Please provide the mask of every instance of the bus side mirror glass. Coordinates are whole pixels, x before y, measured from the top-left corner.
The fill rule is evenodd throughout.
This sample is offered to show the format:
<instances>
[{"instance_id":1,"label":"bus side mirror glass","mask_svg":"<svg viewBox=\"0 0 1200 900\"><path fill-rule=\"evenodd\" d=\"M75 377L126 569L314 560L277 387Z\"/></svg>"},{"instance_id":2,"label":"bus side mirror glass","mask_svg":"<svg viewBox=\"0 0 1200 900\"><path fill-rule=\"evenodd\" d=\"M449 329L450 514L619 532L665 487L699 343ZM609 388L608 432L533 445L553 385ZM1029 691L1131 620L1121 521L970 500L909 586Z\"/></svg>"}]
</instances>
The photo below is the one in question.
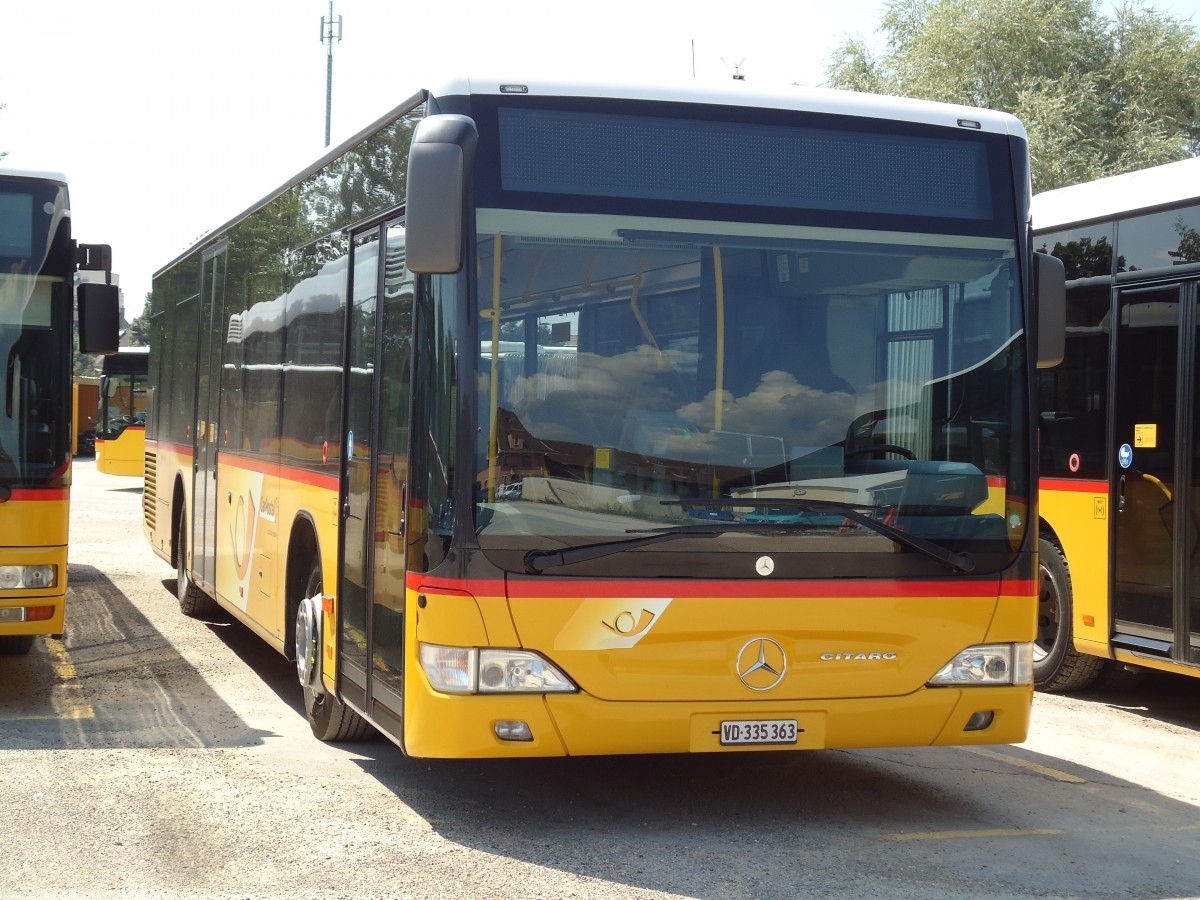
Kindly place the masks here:
<instances>
[{"instance_id":1,"label":"bus side mirror glass","mask_svg":"<svg viewBox=\"0 0 1200 900\"><path fill-rule=\"evenodd\" d=\"M409 153L405 215L405 248L407 269L416 274L451 274L459 271L463 264L463 242L465 231L465 206L469 176L473 166L478 135L474 122L466 116L445 114L430 116L419 123Z\"/></svg>"},{"instance_id":2,"label":"bus side mirror glass","mask_svg":"<svg viewBox=\"0 0 1200 900\"><path fill-rule=\"evenodd\" d=\"M107 355L117 352L119 341L119 287L112 285L85 282L78 285L77 293L80 353L92 355Z\"/></svg>"},{"instance_id":3,"label":"bus side mirror glass","mask_svg":"<svg viewBox=\"0 0 1200 900\"><path fill-rule=\"evenodd\" d=\"M1035 281L1035 306L1037 313L1037 368L1051 368L1061 363L1064 357L1066 308L1065 271L1062 261L1050 255L1034 252L1033 257Z\"/></svg>"}]
</instances>

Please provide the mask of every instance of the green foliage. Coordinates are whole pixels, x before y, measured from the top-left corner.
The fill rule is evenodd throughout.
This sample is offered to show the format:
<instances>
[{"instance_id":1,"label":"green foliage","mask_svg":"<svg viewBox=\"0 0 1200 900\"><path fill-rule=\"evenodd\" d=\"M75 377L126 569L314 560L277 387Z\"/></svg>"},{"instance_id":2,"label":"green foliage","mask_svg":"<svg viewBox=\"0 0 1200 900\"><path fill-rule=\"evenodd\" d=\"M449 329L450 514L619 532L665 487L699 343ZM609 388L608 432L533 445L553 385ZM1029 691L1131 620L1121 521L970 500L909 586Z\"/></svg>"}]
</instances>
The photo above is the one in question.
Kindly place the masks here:
<instances>
[{"instance_id":1,"label":"green foliage","mask_svg":"<svg viewBox=\"0 0 1200 900\"><path fill-rule=\"evenodd\" d=\"M101 374L96 364L100 361L98 357L81 353L78 348L78 334L76 330L73 340L73 353L72 376L97 376Z\"/></svg>"},{"instance_id":2,"label":"green foliage","mask_svg":"<svg viewBox=\"0 0 1200 900\"><path fill-rule=\"evenodd\" d=\"M1008 111L1022 119L1030 135L1034 189L1039 191L1200 155L1200 44L1193 26L1133 2L1123 6L1112 20L1101 14L1094 0L891 0L881 24L887 49L876 58L862 40L849 40L836 49L827 72L830 87L945 101Z\"/></svg>"},{"instance_id":3,"label":"green foliage","mask_svg":"<svg viewBox=\"0 0 1200 900\"><path fill-rule=\"evenodd\" d=\"M145 304L141 313L129 323L129 344L136 346L149 346L150 334L150 327L149 318L152 292L148 292L145 299Z\"/></svg>"}]
</instances>

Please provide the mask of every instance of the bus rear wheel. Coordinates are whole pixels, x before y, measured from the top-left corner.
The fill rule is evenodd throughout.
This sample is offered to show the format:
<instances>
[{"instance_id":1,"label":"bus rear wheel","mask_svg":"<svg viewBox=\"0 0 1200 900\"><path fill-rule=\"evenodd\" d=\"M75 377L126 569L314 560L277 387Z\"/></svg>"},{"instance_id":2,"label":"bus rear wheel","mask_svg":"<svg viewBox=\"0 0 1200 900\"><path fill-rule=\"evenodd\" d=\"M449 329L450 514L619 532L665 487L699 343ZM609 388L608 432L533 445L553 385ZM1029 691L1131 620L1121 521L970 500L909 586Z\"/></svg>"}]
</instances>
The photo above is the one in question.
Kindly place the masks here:
<instances>
[{"instance_id":1,"label":"bus rear wheel","mask_svg":"<svg viewBox=\"0 0 1200 900\"><path fill-rule=\"evenodd\" d=\"M1063 551L1056 542L1044 538L1039 541L1039 594L1037 632L1034 647L1034 681L1037 689L1047 692L1065 692L1084 689L1096 681L1104 667L1105 659L1077 652L1073 644L1072 595L1069 571Z\"/></svg>"},{"instance_id":2,"label":"bus rear wheel","mask_svg":"<svg viewBox=\"0 0 1200 900\"><path fill-rule=\"evenodd\" d=\"M322 679L322 651L320 598L323 592L323 581L319 562L314 560L307 578L303 595L296 604L295 627L295 645L297 674L303 692L306 715L313 733L319 740L327 742L347 742L366 740L374 735L374 728L356 712L345 705L325 689Z\"/></svg>"},{"instance_id":3,"label":"bus rear wheel","mask_svg":"<svg viewBox=\"0 0 1200 900\"><path fill-rule=\"evenodd\" d=\"M6 655L15 656L28 654L31 649L34 641L34 635L9 635L0 637L0 655Z\"/></svg>"}]
</instances>

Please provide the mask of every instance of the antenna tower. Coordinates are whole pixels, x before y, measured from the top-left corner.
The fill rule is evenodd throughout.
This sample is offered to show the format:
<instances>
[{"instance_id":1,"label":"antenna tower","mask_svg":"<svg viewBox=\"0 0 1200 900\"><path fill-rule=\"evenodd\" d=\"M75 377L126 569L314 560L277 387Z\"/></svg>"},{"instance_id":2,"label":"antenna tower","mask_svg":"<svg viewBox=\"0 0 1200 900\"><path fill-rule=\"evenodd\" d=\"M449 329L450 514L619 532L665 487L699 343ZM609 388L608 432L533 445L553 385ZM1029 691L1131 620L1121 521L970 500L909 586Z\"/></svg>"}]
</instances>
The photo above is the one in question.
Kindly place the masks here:
<instances>
[{"instance_id":1,"label":"antenna tower","mask_svg":"<svg viewBox=\"0 0 1200 900\"><path fill-rule=\"evenodd\" d=\"M328 45L327 66L326 105L325 128L325 146L330 145L331 125L332 82L333 60L333 45L335 40L340 43L342 36L342 18L341 14L334 21L333 10L333 0L329 1L329 18L321 17L321 42Z\"/></svg>"}]
</instances>

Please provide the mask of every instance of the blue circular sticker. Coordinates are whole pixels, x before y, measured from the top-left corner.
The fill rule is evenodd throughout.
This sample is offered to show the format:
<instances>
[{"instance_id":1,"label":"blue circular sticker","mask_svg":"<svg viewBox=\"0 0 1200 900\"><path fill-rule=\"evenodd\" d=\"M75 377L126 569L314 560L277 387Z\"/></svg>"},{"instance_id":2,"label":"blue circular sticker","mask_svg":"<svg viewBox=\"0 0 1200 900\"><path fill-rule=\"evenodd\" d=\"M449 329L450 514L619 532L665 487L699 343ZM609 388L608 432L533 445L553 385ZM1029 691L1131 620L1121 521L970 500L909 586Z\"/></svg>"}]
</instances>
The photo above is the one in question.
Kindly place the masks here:
<instances>
[{"instance_id":1,"label":"blue circular sticker","mask_svg":"<svg viewBox=\"0 0 1200 900\"><path fill-rule=\"evenodd\" d=\"M1131 466L1133 458L1133 451L1131 446L1127 443L1120 445L1118 456L1118 460L1121 467L1126 469Z\"/></svg>"}]
</instances>

